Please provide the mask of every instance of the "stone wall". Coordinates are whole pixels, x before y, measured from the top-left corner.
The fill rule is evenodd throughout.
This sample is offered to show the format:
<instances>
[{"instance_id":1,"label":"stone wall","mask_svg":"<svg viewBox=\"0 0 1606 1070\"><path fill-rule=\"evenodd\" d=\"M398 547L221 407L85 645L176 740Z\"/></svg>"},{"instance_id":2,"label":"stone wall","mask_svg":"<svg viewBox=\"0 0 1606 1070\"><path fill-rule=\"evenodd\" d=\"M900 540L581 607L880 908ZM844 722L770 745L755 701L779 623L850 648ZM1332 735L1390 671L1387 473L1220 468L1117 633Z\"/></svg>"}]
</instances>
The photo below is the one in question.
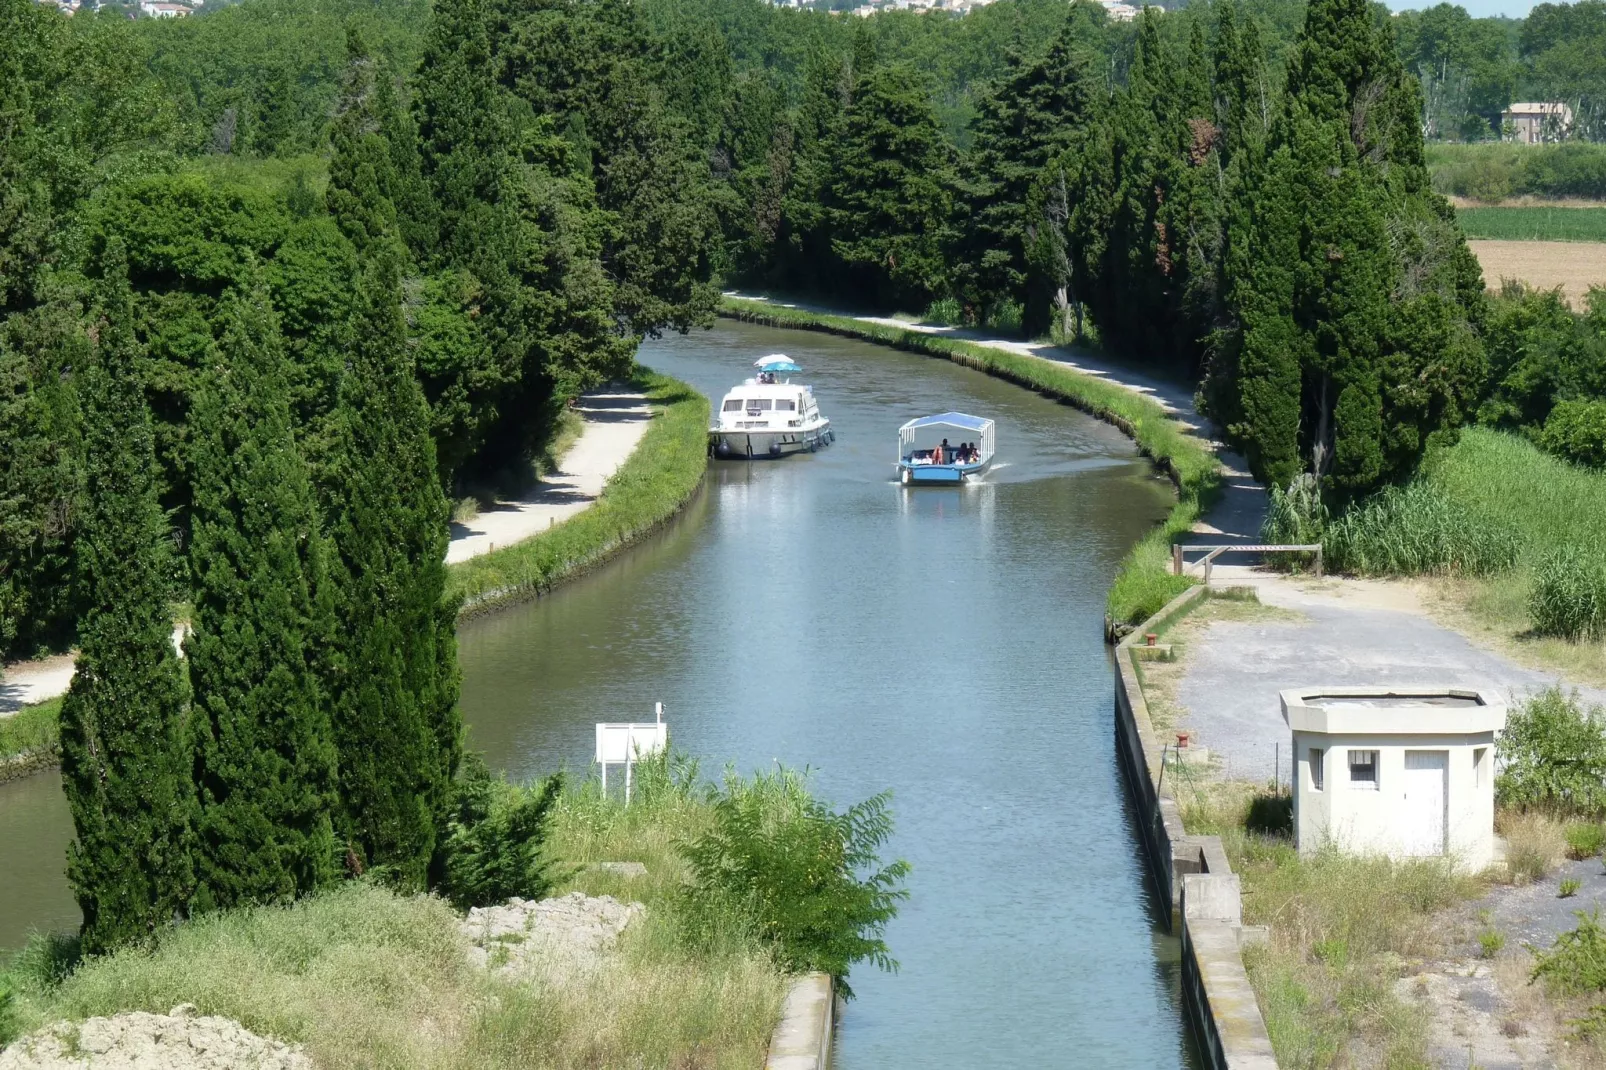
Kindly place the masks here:
<instances>
[{"instance_id":1,"label":"stone wall","mask_svg":"<svg viewBox=\"0 0 1606 1070\"><path fill-rule=\"evenodd\" d=\"M782 1017L772 1036L764 1070L825 1070L829 1067L836 1009L836 1000L833 979L826 973L810 973L794 979L784 1003Z\"/></svg>"},{"instance_id":2,"label":"stone wall","mask_svg":"<svg viewBox=\"0 0 1606 1070\"><path fill-rule=\"evenodd\" d=\"M1165 785L1165 745L1155 732L1135 665L1134 646L1210 594L1207 587L1186 590L1116 646L1115 704L1117 752L1137 813L1148 865L1162 897L1169 929L1181 932L1184 1006L1208 1065L1216 1070L1274 1070L1277 1066L1265 1024L1242 962L1241 947L1264 933L1242 925L1240 879L1233 873L1218 837L1190 836L1185 832L1178 807Z\"/></svg>"}]
</instances>

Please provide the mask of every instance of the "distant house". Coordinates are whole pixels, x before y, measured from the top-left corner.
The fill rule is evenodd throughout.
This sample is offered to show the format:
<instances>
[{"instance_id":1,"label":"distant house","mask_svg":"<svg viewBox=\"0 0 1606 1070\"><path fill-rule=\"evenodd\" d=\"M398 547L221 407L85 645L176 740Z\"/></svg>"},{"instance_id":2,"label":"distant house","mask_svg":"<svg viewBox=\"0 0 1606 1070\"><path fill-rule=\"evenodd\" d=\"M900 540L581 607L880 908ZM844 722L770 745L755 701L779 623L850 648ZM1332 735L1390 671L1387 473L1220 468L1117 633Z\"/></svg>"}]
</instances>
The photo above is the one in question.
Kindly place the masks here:
<instances>
[{"instance_id":1,"label":"distant house","mask_svg":"<svg viewBox=\"0 0 1606 1070\"><path fill-rule=\"evenodd\" d=\"M1502 114L1502 135L1505 140L1526 144L1560 141L1567 136L1573 125L1573 112L1569 106L1560 102L1520 102L1511 104Z\"/></svg>"},{"instance_id":2,"label":"distant house","mask_svg":"<svg viewBox=\"0 0 1606 1070\"><path fill-rule=\"evenodd\" d=\"M192 12L192 8L186 5L158 0L141 0L139 6L142 13L148 17L159 18L176 18L189 16Z\"/></svg>"}]
</instances>

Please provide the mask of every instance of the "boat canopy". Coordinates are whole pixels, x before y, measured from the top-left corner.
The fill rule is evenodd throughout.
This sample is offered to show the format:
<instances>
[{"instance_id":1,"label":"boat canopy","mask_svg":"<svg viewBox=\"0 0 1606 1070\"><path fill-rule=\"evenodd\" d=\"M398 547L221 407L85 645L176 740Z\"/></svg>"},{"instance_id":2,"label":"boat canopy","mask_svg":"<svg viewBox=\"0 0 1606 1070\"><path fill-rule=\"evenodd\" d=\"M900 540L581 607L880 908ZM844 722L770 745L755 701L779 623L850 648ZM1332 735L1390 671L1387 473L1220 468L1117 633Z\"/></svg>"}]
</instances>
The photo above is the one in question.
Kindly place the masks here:
<instances>
[{"instance_id":1,"label":"boat canopy","mask_svg":"<svg viewBox=\"0 0 1606 1070\"><path fill-rule=\"evenodd\" d=\"M994 448L994 420L956 412L948 412L909 420L899 429L900 457L905 457L915 450L931 449L944 438L952 437L967 441L976 441L981 460L990 459Z\"/></svg>"},{"instance_id":2,"label":"boat canopy","mask_svg":"<svg viewBox=\"0 0 1606 1070\"><path fill-rule=\"evenodd\" d=\"M803 368L784 354L774 354L754 361L754 366L762 372L777 373L794 373L803 371Z\"/></svg>"}]
</instances>

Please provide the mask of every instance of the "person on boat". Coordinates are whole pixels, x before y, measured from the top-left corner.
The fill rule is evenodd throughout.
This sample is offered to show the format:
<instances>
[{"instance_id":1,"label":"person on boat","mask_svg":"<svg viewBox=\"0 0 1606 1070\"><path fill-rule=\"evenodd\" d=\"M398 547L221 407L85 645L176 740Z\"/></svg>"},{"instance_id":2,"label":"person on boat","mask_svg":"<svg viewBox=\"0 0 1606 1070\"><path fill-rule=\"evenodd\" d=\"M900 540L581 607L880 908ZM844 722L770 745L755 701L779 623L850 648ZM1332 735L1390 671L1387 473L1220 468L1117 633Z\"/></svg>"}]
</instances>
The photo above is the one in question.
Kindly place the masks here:
<instances>
[{"instance_id":1,"label":"person on boat","mask_svg":"<svg viewBox=\"0 0 1606 1070\"><path fill-rule=\"evenodd\" d=\"M934 451L934 463L939 464L947 463L951 457L952 448L945 437Z\"/></svg>"}]
</instances>

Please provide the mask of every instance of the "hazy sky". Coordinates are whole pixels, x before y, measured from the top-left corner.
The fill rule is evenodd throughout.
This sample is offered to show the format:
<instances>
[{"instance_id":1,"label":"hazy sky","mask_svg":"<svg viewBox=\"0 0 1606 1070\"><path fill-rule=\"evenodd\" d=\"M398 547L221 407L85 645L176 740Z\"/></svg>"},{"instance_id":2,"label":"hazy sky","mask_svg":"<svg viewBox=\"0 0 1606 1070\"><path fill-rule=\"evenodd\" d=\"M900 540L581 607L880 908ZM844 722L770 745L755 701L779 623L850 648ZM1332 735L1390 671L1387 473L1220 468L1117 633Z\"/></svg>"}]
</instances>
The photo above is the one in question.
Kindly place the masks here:
<instances>
[{"instance_id":1,"label":"hazy sky","mask_svg":"<svg viewBox=\"0 0 1606 1070\"><path fill-rule=\"evenodd\" d=\"M1463 7L1474 17L1485 17L1501 15L1512 17L1525 17L1536 0L1459 0L1459 4ZM1390 10L1419 10L1434 6L1437 0L1387 0Z\"/></svg>"}]
</instances>

